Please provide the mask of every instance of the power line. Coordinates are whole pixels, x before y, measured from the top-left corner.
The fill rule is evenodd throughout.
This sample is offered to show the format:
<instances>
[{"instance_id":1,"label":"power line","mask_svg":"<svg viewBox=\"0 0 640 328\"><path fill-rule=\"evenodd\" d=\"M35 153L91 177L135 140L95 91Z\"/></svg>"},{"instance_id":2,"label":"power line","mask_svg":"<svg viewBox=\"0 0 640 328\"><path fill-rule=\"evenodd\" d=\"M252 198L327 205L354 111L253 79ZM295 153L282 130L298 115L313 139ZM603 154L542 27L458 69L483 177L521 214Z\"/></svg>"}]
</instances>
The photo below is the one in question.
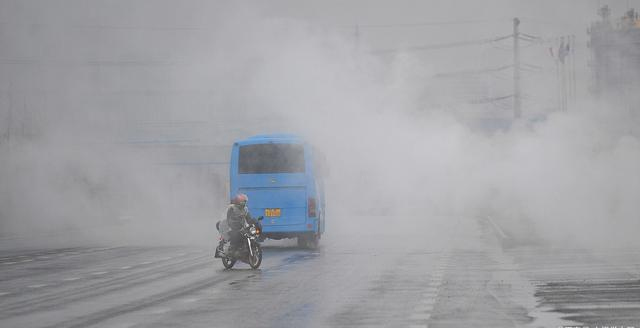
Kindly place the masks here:
<instances>
[{"instance_id":1,"label":"power line","mask_svg":"<svg viewBox=\"0 0 640 328\"><path fill-rule=\"evenodd\" d=\"M138 30L161 31L206 31L211 30L211 28L192 26L156 26L114 25L92 24L70 24L72 25L56 24L33 23L25 22L12 22L0 21L0 25L9 26L18 26L36 28L51 28L80 29L110 30Z\"/></svg>"},{"instance_id":2,"label":"power line","mask_svg":"<svg viewBox=\"0 0 640 328\"><path fill-rule=\"evenodd\" d=\"M520 33L520 36L526 37L526 38L538 40L542 39L542 38L525 33Z\"/></svg>"},{"instance_id":3,"label":"power line","mask_svg":"<svg viewBox=\"0 0 640 328\"><path fill-rule=\"evenodd\" d=\"M378 24L371 24L357 25L361 28L396 28L417 27L432 26L455 25L477 24L482 23L496 23L506 21L510 19L504 18L500 19L469 20L447 21L429 21L409 23L400 23Z\"/></svg>"},{"instance_id":4,"label":"power line","mask_svg":"<svg viewBox=\"0 0 640 328\"><path fill-rule=\"evenodd\" d=\"M514 66L512 65L504 65L506 66L502 66L493 68L489 68L474 70L466 70L451 72L440 73L435 75L435 77L439 78L443 78L459 76L463 76L474 75L491 72L496 72L508 69Z\"/></svg>"},{"instance_id":5,"label":"power line","mask_svg":"<svg viewBox=\"0 0 640 328\"><path fill-rule=\"evenodd\" d=\"M0 58L0 65L44 65L67 66L98 66L131 67L136 67L140 66L145 67L172 66L179 66L188 64L187 62L171 61L147 60L76 60L78 61L70 60L51 60L29 59L20 59Z\"/></svg>"},{"instance_id":6,"label":"power line","mask_svg":"<svg viewBox=\"0 0 640 328\"><path fill-rule=\"evenodd\" d=\"M409 47L402 49L390 49L378 50L372 52L374 53L380 54L387 53L393 53L402 51L405 52L409 52L431 50L445 49L452 48L468 46L486 44L501 41L512 37L512 35L508 35L495 38L482 39L476 40L454 42L437 44L426 45L422 46L415 46Z\"/></svg>"},{"instance_id":7,"label":"power line","mask_svg":"<svg viewBox=\"0 0 640 328\"><path fill-rule=\"evenodd\" d=\"M512 94L510 95L496 97L486 98L482 98L469 101L469 103L474 104L482 104L498 102L504 100L510 99L511 98L515 96Z\"/></svg>"}]
</instances>

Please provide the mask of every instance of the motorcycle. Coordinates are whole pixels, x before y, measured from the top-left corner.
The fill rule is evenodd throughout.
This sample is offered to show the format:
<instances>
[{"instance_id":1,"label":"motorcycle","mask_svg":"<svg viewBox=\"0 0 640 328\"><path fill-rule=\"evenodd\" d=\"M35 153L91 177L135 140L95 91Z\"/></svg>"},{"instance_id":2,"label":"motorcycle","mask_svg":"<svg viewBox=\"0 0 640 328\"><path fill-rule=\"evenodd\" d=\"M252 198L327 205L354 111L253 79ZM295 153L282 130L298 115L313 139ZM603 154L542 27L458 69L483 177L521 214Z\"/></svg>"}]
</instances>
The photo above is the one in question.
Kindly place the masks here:
<instances>
[{"instance_id":1,"label":"motorcycle","mask_svg":"<svg viewBox=\"0 0 640 328\"><path fill-rule=\"evenodd\" d=\"M221 258L223 265L226 269L231 269L235 264L239 260L250 265L251 269L256 269L260 266L262 259L262 251L259 242L262 231L261 222L263 218L262 216L257 219L256 223L249 223L245 222L243 227L239 231L243 239L242 246L235 249L230 249L230 241L227 234L224 227L221 227L221 222L216 223L216 227L221 234L220 241L215 253L215 258Z\"/></svg>"}]
</instances>

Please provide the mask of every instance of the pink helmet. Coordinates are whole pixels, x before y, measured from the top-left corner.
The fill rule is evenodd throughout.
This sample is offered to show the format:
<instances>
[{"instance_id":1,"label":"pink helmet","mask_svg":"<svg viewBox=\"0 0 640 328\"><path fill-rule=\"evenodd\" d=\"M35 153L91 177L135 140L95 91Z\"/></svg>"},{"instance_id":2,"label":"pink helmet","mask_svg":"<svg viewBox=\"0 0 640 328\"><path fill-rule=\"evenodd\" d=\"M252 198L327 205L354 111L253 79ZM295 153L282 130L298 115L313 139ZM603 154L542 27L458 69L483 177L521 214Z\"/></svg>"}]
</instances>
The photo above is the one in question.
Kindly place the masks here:
<instances>
[{"instance_id":1,"label":"pink helmet","mask_svg":"<svg viewBox=\"0 0 640 328\"><path fill-rule=\"evenodd\" d=\"M240 193L239 193L233 197L231 201L232 204L240 205L244 203L245 204L248 202L248 198L246 194Z\"/></svg>"}]
</instances>

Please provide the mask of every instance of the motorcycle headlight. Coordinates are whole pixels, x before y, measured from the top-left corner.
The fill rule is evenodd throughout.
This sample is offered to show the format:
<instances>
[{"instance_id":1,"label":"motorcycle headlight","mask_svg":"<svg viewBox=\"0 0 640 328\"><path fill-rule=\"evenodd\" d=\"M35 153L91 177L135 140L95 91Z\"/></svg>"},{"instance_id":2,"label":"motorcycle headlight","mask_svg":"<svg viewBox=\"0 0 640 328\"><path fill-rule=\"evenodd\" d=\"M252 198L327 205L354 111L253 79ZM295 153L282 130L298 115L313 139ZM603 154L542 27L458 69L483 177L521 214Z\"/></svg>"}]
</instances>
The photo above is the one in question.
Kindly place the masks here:
<instances>
[{"instance_id":1,"label":"motorcycle headlight","mask_svg":"<svg viewBox=\"0 0 640 328\"><path fill-rule=\"evenodd\" d=\"M257 234L257 229L253 226L252 225L249 229L250 234L254 235Z\"/></svg>"}]
</instances>

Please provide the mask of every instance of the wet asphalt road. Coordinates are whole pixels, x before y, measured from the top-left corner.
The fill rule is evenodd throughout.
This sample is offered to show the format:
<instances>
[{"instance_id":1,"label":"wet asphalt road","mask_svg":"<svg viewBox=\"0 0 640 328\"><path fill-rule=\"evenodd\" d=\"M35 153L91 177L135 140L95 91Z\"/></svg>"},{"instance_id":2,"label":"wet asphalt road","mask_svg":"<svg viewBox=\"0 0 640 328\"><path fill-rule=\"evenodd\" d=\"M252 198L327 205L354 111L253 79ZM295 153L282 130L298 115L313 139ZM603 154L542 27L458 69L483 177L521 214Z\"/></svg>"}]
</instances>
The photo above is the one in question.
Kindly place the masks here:
<instances>
[{"instance_id":1,"label":"wet asphalt road","mask_svg":"<svg viewBox=\"0 0 640 328\"><path fill-rule=\"evenodd\" d=\"M178 246L132 246L86 247L3 251L0 255L0 327L7 327L316 327L373 326L396 327L556 327L561 324L619 325L640 327L640 288L638 279L640 251L617 250L601 254L579 250L550 250L537 246L503 248L490 227L475 220L443 219L432 222L430 231L395 231L334 235L324 237L320 250L297 249L292 241L268 242L264 245L264 259L260 270L250 270L247 264L238 263L233 270L224 270L219 260L212 257L212 247Z\"/></svg>"}]
</instances>

